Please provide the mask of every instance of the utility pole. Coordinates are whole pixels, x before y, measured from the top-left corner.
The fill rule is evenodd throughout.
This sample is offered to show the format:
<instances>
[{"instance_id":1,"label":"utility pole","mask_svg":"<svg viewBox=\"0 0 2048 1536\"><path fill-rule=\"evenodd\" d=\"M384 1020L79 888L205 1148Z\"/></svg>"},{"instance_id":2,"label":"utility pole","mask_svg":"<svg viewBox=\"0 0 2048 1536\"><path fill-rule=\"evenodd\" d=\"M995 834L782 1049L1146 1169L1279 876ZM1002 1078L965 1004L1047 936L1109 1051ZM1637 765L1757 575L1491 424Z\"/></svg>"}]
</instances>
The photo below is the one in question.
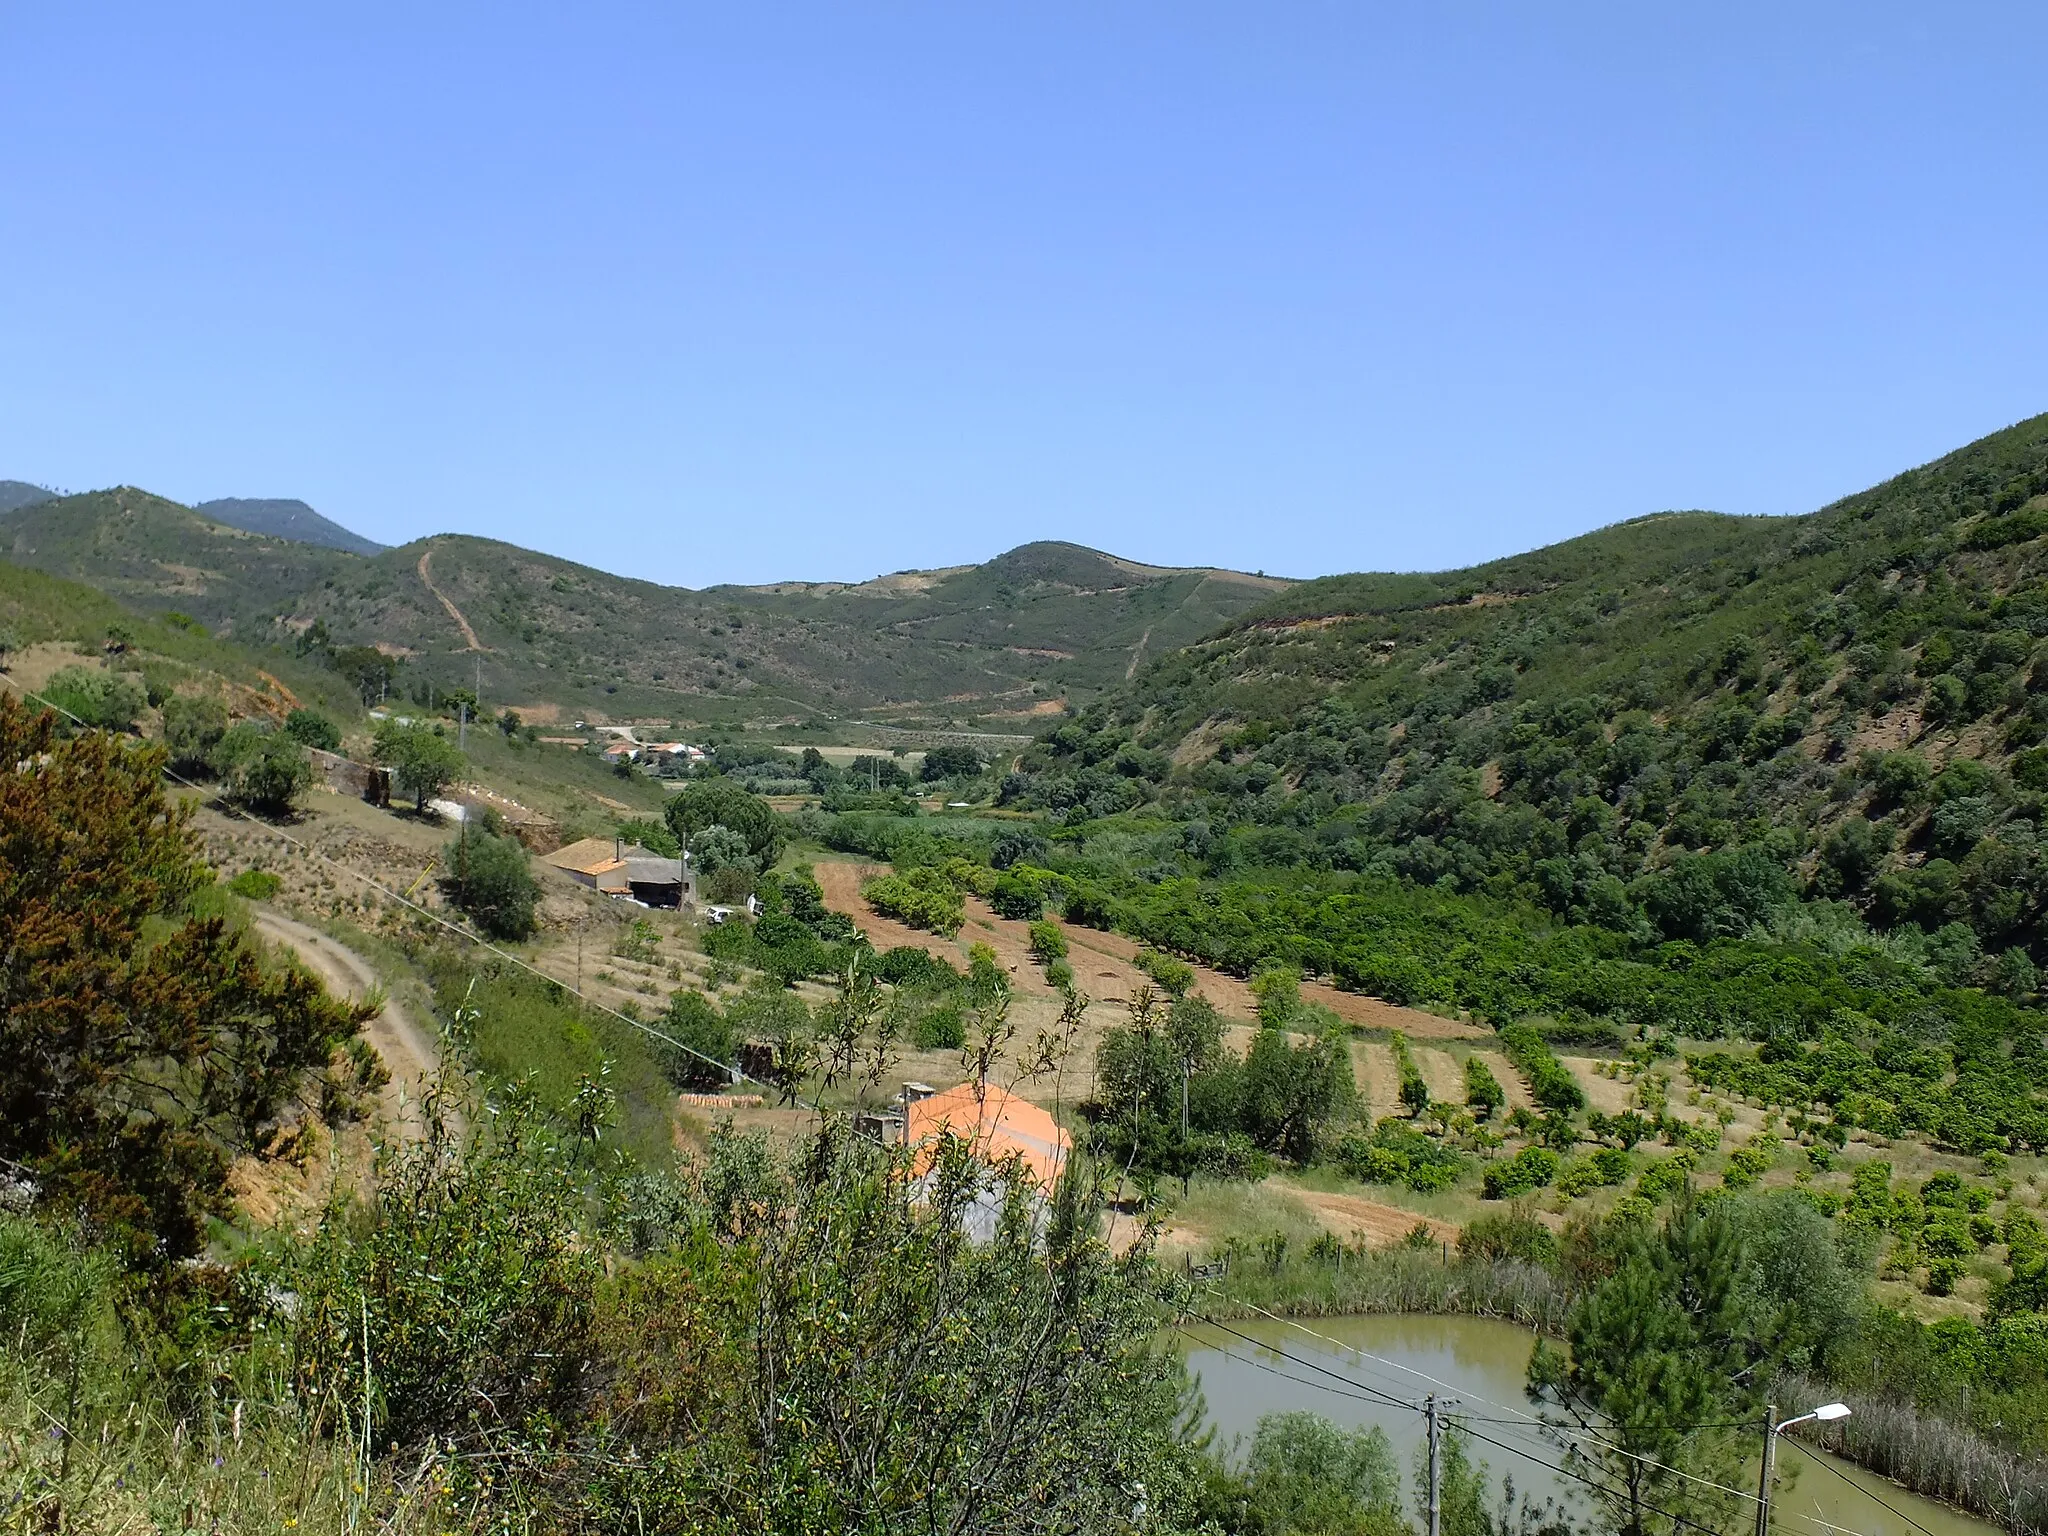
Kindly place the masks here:
<instances>
[{"instance_id":1,"label":"utility pole","mask_svg":"<svg viewBox=\"0 0 2048 1536\"><path fill-rule=\"evenodd\" d=\"M458 747L459 752L466 749L467 702L461 702L459 706L459 724Z\"/></svg>"},{"instance_id":2,"label":"utility pole","mask_svg":"<svg viewBox=\"0 0 2048 1536\"><path fill-rule=\"evenodd\" d=\"M1776 1421L1777 1408L1775 1404L1767 1405L1764 1426L1764 1444L1761 1462L1756 1529L1755 1536L1769 1536L1770 1503L1773 1491L1776 1443L1779 1435L1786 1429L1808 1421L1831 1422L1850 1416L1852 1410L1843 1403L1835 1402L1822 1405L1809 1412L1781 1422Z\"/></svg>"},{"instance_id":3,"label":"utility pole","mask_svg":"<svg viewBox=\"0 0 2048 1536\"><path fill-rule=\"evenodd\" d=\"M1756 1536L1768 1536L1770 1505L1773 1488L1776 1439L1777 1408L1774 1404L1767 1404L1764 1425L1764 1443L1761 1461L1756 1528Z\"/></svg>"},{"instance_id":4,"label":"utility pole","mask_svg":"<svg viewBox=\"0 0 2048 1536\"><path fill-rule=\"evenodd\" d=\"M1425 1408L1427 1425L1428 1475L1427 1536L1440 1536L1441 1494L1440 1440L1441 1436L1437 1399L1433 1393L1426 1398Z\"/></svg>"}]
</instances>

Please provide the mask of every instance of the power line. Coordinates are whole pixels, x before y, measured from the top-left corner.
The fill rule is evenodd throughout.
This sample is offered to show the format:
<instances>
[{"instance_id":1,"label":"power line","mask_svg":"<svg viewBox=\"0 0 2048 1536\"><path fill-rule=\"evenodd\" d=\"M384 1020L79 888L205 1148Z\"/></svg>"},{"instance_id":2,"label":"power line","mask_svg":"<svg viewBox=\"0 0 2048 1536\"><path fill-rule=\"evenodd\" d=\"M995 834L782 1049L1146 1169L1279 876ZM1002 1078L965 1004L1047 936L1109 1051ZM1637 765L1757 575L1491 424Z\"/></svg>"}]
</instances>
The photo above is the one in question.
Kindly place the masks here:
<instances>
[{"instance_id":1,"label":"power line","mask_svg":"<svg viewBox=\"0 0 2048 1536\"><path fill-rule=\"evenodd\" d=\"M1709 1536L1724 1536L1712 1528L1690 1518L1663 1509L1639 1498L1631 1500L1625 1491L1612 1488L1595 1479L1538 1456L1524 1449L1469 1429L1466 1433L1472 1438L1522 1457L1559 1475L1590 1487L1608 1498L1630 1502L1647 1512Z\"/></svg>"},{"instance_id":2,"label":"power line","mask_svg":"<svg viewBox=\"0 0 2048 1536\"><path fill-rule=\"evenodd\" d=\"M1874 1491L1857 1482L1797 1440L1793 1439L1788 1441L1812 1463L1821 1467L1846 1484L1871 1498L1876 1503L1926 1536L1935 1536L1928 1528L1891 1504Z\"/></svg>"},{"instance_id":3,"label":"power line","mask_svg":"<svg viewBox=\"0 0 2048 1536\"><path fill-rule=\"evenodd\" d=\"M1421 1406L1377 1393L1262 1340L1243 1334L1215 1320L1203 1320L1203 1326L1216 1328L1259 1349L1271 1351L1292 1362L1346 1383L1346 1387L1335 1387L1287 1372L1260 1360L1219 1347L1220 1354L1303 1387L1373 1404L1420 1412ZM1453 1413L1450 1417L1469 1437L1528 1460L1554 1474L1582 1484L1611 1499L1628 1500L1627 1492L1542 1457L1527 1449L1468 1428L1472 1422L1495 1423L1500 1421ZM1721 1535L1699 1522L1639 1499L1633 1501L1646 1512L1711 1536ZM1794 1510L1781 1512L1842 1536L1864 1536L1855 1530ZM1175 1325L1185 1336L1196 1337L1184 1323ZM1740 1492L1709 1482L1705 1485L1726 1492ZM1749 1421L1726 1421L1732 1424L1745 1424ZM1544 1427L1539 1420L1533 1427Z\"/></svg>"},{"instance_id":4,"label":"power line","mask_svg":"<svg viewBox=\"0 0 2048 1536\"><path fill-rule=\"evenodd\" d=\"M1308 1360L1293 1355L1284 1350L1240 1332L1223 1323L1205 1320L1207 1326L1211 1326L1257 1348L1268 1349L1292 1363L1342 1383L1353 1394L1390 1406L1413 1412L1421 1412L1421 1405L1392 1396Z\"/></svg>"},{"instance_id":5,"label":"power line","mask_svg":"<svg viewBox=\"0 0 2048 1536\"><path fill-rule=\"evenodd\" d=\"M1295 1385L1340 1397L1368 1403L1374 1406L1392 1406L1408 1408L1412 1405L1401 1404L1361 1391L1350 1390L1296 1375L1251 1356L1232 1351L1227 1346L1212 1346L1226 1358L1276 1376ZM1184 1325L1175 1325L1179 1330L1190 1337L1194 1337Z\"/></svg>"},{"instance_id":6,"label":"power line","mask_svg":"<svg viewBox=\"0 0 2048 1536\"><path fill-rule=\"evenodd\" d=\"M1738 1498L1758 1503L1757 1494L1724 1485L1620 1447L1594 1431L1559 1425L1528 1412L1473 1394L1403 1363L1373 1354L1316 1332L1295 1320L1281 1317L1251 1302L1239 1301L1272 1321L1294 1327L1327 1344L1415 1376L1450 1393L1463 1395L1514 1416L1509 1422L1522 1423L1565 1438L1588 1441L1629 1460Z\"/></svg>"}]
</instances>

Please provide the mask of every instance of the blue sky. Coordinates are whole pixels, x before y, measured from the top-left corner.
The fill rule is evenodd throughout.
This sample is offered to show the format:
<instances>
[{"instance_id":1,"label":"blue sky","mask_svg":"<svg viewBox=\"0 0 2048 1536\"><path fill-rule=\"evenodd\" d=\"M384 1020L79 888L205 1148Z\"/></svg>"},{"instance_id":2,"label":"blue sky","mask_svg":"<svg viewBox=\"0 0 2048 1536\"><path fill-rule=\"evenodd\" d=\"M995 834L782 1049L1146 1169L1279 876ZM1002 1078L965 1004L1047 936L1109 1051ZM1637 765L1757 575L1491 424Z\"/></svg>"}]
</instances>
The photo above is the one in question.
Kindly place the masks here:
<instances>
[{"instance_id":1,"label":"blue sky","mask_svg":"<svg viewBox=\"0 0 2048 1536\"><path fill-rule=\"evenodd\" d=\"M1140 558L1294 573L1457 566L1663 507L1801 512L2048 406L2048 116L2039 109L2048 7L1947 5L920 5L561 7L50 7L0 0L0 474L78 489L128 481L177 497L295 495L374 538L475 531L670 583L841 577L978 559L1030 538L1069 538Z\"/></svg>"}]
</instances>

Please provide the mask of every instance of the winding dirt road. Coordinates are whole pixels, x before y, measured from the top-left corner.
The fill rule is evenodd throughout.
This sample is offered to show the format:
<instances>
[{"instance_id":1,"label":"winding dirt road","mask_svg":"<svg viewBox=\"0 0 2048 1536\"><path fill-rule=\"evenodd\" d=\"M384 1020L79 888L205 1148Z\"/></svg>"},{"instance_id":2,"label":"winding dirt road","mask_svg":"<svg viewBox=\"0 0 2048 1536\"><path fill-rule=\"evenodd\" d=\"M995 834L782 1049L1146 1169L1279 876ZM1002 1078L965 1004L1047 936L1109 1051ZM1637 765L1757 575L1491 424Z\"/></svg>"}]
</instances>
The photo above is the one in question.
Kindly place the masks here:
<instances>
[{"instance_id":1,"label":"winding dirt road","mask_svg":"<svg viewBox=\"0 0 2048 1536\"><path fill-rule=\"evenodd\" d=\"M451 599L431 580L430 565L432 552L431 548L421 554L416 571L429 592L437 598L465 638L468 651L485 652L488 648L482 646L470 623Z\"/></svg>"},{"instance_id":2,"label":"winding dirt road","mask_svg":"<svg viewBox=\"0 0 2048 1536\"><path fill-rule=\"evenodd\" d=\"M422 1138L426 1129L420 1109L426 1085L439 1069L439 1051L430 1036L394 1001L387 998L383 1010L365 1025L364 1033L391 1074L391 1081L380 1091L380 1106L387 1121L410 1138ZM337 995L360 999L377 990L381 982L369 962L328 935L274 911L258 910L253 917L254 926L266 939L286 946Z\"/></svg>"}]
</instances>

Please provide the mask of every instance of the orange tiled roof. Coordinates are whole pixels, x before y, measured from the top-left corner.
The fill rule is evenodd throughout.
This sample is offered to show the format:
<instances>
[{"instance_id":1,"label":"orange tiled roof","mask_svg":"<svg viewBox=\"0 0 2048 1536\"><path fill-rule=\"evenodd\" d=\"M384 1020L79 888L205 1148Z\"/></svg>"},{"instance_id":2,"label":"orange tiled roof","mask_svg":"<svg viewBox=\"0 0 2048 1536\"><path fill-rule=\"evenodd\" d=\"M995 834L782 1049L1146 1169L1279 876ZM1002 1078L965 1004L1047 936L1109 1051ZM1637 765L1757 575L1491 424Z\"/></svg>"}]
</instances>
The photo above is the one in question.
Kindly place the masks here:
<instances>
[{"instance_id":1,"label":"orange tiled roof","mask_svg":"<svg viewBox=\"0 0 2048 1536\"><path fill-rule=\"evenodd\" d=\"M1071 1147L1070 1139L1048 1112L994 1085L979 1085L970 1082L908 1104L906 1112L905 1140L917 1148L945 1132L968 1141L978 1155L992 1162L1016 1155L1047 1188L1057 1181ZM929 1155L920 1151L921 1164Z\"/></svg>"}]
</instances>

